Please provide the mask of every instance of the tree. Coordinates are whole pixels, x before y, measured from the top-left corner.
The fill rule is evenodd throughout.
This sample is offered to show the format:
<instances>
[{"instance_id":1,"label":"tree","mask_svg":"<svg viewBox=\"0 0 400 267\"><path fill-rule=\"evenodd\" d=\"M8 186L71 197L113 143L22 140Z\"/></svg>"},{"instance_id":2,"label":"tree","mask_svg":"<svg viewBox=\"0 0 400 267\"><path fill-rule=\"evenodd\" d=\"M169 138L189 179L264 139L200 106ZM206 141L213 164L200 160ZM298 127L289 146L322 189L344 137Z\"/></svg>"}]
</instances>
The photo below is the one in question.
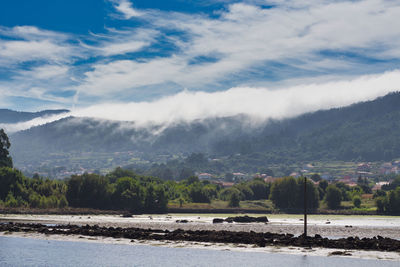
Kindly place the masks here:
<instances>
[{"instance_id":1,"label":"tree","mask_svg":"<svg viewBox=\"0 0 400 267\"><path fill-rule=\"evenodd\" d=\"M4 200L10 192L14 195L12 196L17 196L21 195L21 194L24 189L25 178L20 171L7 167L4 167L0 168L0 200Z\"/></svg>"},{"instance_id":2,"label":"tree","mask_svg":"<svg viewBox=\"0 0 400 267\"><path fill-rule=\"evenodd\" d=\"M317 182L321 180L322 179L320 175L316 173L314 174L310 177L314 182Z\"/></svg>"},{"instance_id":3,"label":"tree","mask_svg":"<svg viewBox=\"0 0 400 267\"><path fill-rule=\"evenodd\" d=\"M113 193L113 205L118 208L128 210L135 213L143 212L145 194L143 186L142 188L138 181L130 177L122 177L117 180L115 186L115 190ZM149 197L150 199L150 194L147 194Z\"/></svg>"},{"instance_id":4,"label":"tree","mask_svg":"<svg viewBox=\"0 0 400 267\"><path fill-rule=\"evenodd\" d=\"M400 186L399 186L394 190L390 191L387 196L386 208L385 209L388 213L396 215L400 214Z\"/></svg>"},{"instance_id":5,"label":"tree","mask_svg":"<svg viewBox=\"0 0 400 267\"><path fill-rule=\"evenodd\" d=\"M219 199L227 201L229 201L231 195L235 193L238 193L240 197L240 192L238 188L232 187L229 188L226 188L220 191L219 194Z\"/></svg>"},{"instance_id":6,"label":"tree","mask_svg":"<svg viewBox=\"0 0 400 267\"><path fill-rule=\"evenodd\" d=\"M130 177L135 178L136 176L136 174L132 171L124 169L120 168L122 167L117 167L115 170L106 175L106 179L107 177L110 183L115 183L118 179L119 178L126 177Z\"/></svg>"},{"instance_id":7,"label":"tree","mask_svg":"<svg viewBox=\"0 0 400 267\"><path fill-rule=\"evenodd\" d=\"M360 208L361 204L361 198L359 196L355 196L353 199L353 204L356 208Z\"/></svg>"},{"instance_id":8,"label":"tree","mask_svg":"<svg viewBox=\"0 0 400 267\"><path fill-rule=\"evenodd\" d=\"M155 208L156 198L154 190L154 187L151 185L146 188L144 202L144 207L145 211L150 212L154 212Z\"/></svg>"},{"instance_id":9,"label":"tree","mask_svg":"<svg viewBox=\"0 0 400 267\"><path fill-rule=\"evenodd\" d=\"M377 197L375 200L377 208L378 215L379 214L381 214L385 213L386 200L386 196L379 196L381 197Z\"/></svg>"},{"instance_id":10,"label":"tree","mask_svg":"<svg viewBox=\"0 0 400 267\"><path fill-rule=\"evenodd\" d=\"M155 212L163 212L167 211L168 199L165 193L165 191L164 187L160 186L157 186L155 190L156 199Z\"/></svg>"},{"instance_id":11,"label":"tree","mask_svg":"<svg viewBox=\"0 0 400 267\"><path fill-rule=\"evenodd\" d=\"M341 190L334 185L329 185L326 190L325 202L327 203L329 209L337 209L340 207L342 198L342 194Z\"/></svg>"},{"instance_id":12,"label":"tree","mask_svg":"<svg viewBox=\"0 0 400 267\"><path fill-rule=\"evenodd\" d=\"M67 183L68 189L66 193L67 200L70 205L76 207L100 208L104 208L108 204L110 195L110 186L108 181L105 177L95 174L91 174L85 173L82 175L74 175L69 179Z\"/></svg>"},{"instance_id":13,"label":"tree","mask_svg":"<svg viewBox=\"0 0 400 267\"><path fill-rule=\"evenodd\" d=\"M241 184L235 185L235 189L236 187L240 192L241 200L252 200L254 196L254 192L252 190L247 184L243 183Z\"/></svg>"},{"instance_id":14,"label":"tree","mask_svg":"<svg viewBox=\"0 0 400 267\"><path fill-rule=\"evenodd\" d=\"M264 199L268 199L269 193L269 188L267 184L263 181L258 180L254 180L248 184L248 186L253 192L253 199L256 200Z\"/></svg>"},{"instance_id":15,"label":"tree","mask_svg":"<svg viewBox=\"0 0 400 267\"><path fill-rule=\"evenodd\" d=\"M327 187L328 187L329 184L328 183L326 180L321 180L318 185L325 193Z\"/></svg>"},{"instance_id":16,"label":"tree","mask_svg":"<svg viewBox=\"0 0 400 267\"><path fill-rule=\"evenodd\" d=\"M295 178L291 177L286 177L278 180L273 183L271 189L271 195L270 197L275 206L282 209L291 210L295 209L297 205L296 200L294 196L296 196L297 188L297 184Z\"/></svg>"},{"instance_id":17,"label":"tree","mask_svg":"<svg viewBox=\"0 0 400 267\"><path fill-rule=\"evenodd\" d=\"M288 212L294 212L299 211L303 209L304 197L304 178L296 179L292 177L288 177L281 179L279 179L272 184L271 191L271 199L274 204L277 208L285 210ZM307 180L307 206L310 210L314 210L318 208L319 204L319 196L318 191L311 181Z\"/></svg>"},{"instance_id":18,"label":"tree","mask_svg":"<svg viewBox=\"0 0 400 267\"><path fill-rule=\"evenodd\" d=\"M193 202L198 203L210 203L211 201L210 197L207 194L206 190L203 190L205 189L201 187L200 183L195 183L190 185L189 194L189 196Z\"/></svg>"},{"instance_id":19,"label":"tree","mask_svg":"<svg viewBox=\"0 0 400 267\"><path fill-rule=\"evenodd\" d=\"M13 166L12 159L10 155L9 157L9 149L11 145L7 135L3 129L0 129L0 167L8 167L12 168Z\"/></svg>"},{"instance_id":20,"label":"tree","mask_svg":"<svg viewBox=\"0 0 400 267\"><path fill-rule=\"evenodd\" d=\"M240 197L238 192L234 192L230 195L229 200L228 206L231 207L239 207L240 205Z\"/></svg>"},{"instance_id":21,"label":"tree","mask_svg":"<svg viewBox=\"0 0 400 267\"><path fill-rule=\"evenodd\" d=\"M307 195L307 208L310 210L316 210L319 206L319 192L318 190L311 181L311 180L307 179L306 181ZM297 208L301 210L304 206L304 179L305 178L301 177L297 179L298 188L297 186L296 203L297 201L298 205Z\"/></svg>"}]
</instances>

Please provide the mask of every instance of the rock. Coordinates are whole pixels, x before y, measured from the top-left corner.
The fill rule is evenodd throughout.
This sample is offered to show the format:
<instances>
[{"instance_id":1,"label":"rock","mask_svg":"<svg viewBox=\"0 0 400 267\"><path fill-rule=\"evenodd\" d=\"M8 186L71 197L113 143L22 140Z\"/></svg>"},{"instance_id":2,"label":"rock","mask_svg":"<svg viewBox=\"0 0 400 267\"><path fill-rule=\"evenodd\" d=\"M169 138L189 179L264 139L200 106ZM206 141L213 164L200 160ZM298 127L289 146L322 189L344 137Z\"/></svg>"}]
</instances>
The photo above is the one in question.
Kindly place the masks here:
<instances>
[{"instance_id":1,"label":"rock","mask_svg":"<svg viewBox=\"0 0 400 267\"><path fill-rule=\"evenodd\" d=\"M347 251L334 251L330 253L329 252L329 256L351 256L352 254Z\"/></svg>"},{"instance_id":2,"label":"rock","mask_svg":"<svg viewBox=\"0 0 400 267\"><path fill-rule=\"evenodd\" d=\"M319 235L305 237L304 235L294 236L292 234L276 233L267 232L263 233L251 231L229 231L225 230L221 231L211 230L185 230L179 229L172 231L157 229L130 228L114 227L104 227L97 225L86 225L82 226L69 224L63 225L49 225L26 223L0 223L0 232L35 232L50 235L56 234L61 235L90 236L97 236L143 240L179 241L202 242L220 243L243 244L251 244L262 247L267 245L286 246L295 246L302 247L306 246L332 248L337 249L347 249L339 251L334 251L329 255L348 256L352 254L347 250L359 249L364 250L393 251L400 252L400 240L379 236L372 238L360 238L356 236L352 236L345 238L333 239L323 238ZM187 220L177 220L177 223L187 223ZM223 219L215 218L219 223Z\"/></svg>"},{"instance_id":3,"label":"rock","mask_svg":"<svg viewBox=\"0 0 400 267\"><path fill-rule=\"evenodd\" d=\"M224 221L224 219L218 218L214 218L213 221L214 225L216 223L223 223Z\"/></svg>"},{"instance_id":4,"label":"rock","mask_svg":"<svg viewBox=\"0 0 400 267\"><path fill-rule=\"evenodd\" d=\"M256 222L263 223L268 222L268 220L266 216L258 217L250 217L246 215L245 216L229 217L225 219L226 222L230 222L247 223L251 223Z\"/></svg>"},{"instance_id":5,"label":"rock","mask_svg":"<svg viewBox=\"0 0 400 267\"><path fill-rule=\"evenodd\" d=\"M121 216L121 217L126 218L133 217L133 214L129 212L124 212Z\"/></svg>"}]
</instances>

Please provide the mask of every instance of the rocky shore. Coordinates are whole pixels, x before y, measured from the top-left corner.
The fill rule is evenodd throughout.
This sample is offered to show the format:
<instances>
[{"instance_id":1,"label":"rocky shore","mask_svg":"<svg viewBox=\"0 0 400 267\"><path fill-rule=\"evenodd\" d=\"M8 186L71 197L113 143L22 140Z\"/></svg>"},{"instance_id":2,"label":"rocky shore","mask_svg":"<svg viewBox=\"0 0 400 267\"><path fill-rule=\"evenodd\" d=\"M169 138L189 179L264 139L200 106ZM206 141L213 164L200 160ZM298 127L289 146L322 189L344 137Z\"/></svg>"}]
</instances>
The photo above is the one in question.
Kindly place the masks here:
<instances>
[{"instance_id":1,"label":"rocky shore","mask_svg":"<svg viewBox=\"0 0 400 267\"><path fill-rule=\"evenodd\" d=\"M258 232L219 231L211 230L197 230L195 231L178 229L173 231L152 229L111 227L103 227L96 225L88 225L84 226L65 224L67 225L48 225L33 223L11 223L0 224L0 232L6 232L13 233L17 232L34 233L39 233L47 235L78 235L96 237L96 236L128 239L135 240L179 241L211 242L216 243L249 244L259 247L272 246L316 247L342 249L385 251L400 252L400 241L398 240L379 236L371 238L363 238L353 237L334 239L325 238L318 235L303 237L305 236L295 236L291 234L282 234L267 232L262 233Z\"/></svg>"}]
</instances>

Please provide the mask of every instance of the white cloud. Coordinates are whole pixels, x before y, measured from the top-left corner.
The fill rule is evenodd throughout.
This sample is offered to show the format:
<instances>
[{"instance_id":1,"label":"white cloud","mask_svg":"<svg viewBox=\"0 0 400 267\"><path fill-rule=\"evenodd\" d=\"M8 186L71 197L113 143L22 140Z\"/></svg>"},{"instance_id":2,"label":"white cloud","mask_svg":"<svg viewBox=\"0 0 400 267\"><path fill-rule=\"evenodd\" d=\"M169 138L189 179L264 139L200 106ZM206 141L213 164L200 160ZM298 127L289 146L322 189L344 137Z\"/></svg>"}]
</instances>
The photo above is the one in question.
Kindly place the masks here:
<instances>
[{"instance_id":1,"label":"white cloud","mask_svg":"<svg viewBox=\"0 0 400 267\"><path fill-rule=\"evenodd\" d=\"M139 51L140 50L146 46L150 45L149 44L148 42L138 41L132 41L128 42L122 43L117 43L111 44L101 49L103 52L105 56L124 54L131 52Z\"/></svg>"},{"instance_id":2,"label":"white cloud","mask_svg":"<svg viewBox=\"0 0 400 267\"><path fill-rule=\"evenodd\" d=\"M90 95L105 96L111 93L114 94L129 89L140 86L151 85L162 83L173 77L182 70L183 66L178 62L181 58L161 58L142 63L129 60L120 60L109 63L95 65L93 71L86 72L84 81L81 85L77 87L77 90L84 94Z\"/></svg>"},{"instance_id":3,"label":"white cloud","mask_svg":"<svg viewBox=\"0 0 400 267\"><path fill-rule=\"evenodd\" d=\"M116 2L115 7L116 10L123 14L126 19L129 19L133 17L138 17L142 15L143 13L137 10L132 7L132 3L127 0L112 1L115 2Z\"/></svg>"},{"instance_id":4,"label":"white cloud","mask_svg":"<svg viewBox=\"0 0 400 267\"><path fill-rule=\"evenodd\" d=\"M185 91L172 96L162 98L156 101L132 103L115 103L94 105L87 108L73 110L72 115L79 117L92 117L111 120L132 121L139 126L145 127L151 125L166 125L182 121L186 122L213 117L221 117L245 114L259 120L290 118L307 112L345 106L357 102L371 100L391 92L400 90L400 71L396 70L378 75L368 75L359 77L355 79L323 83L306 84L272 90L265 88L234 88L224 91L211 93L201 92L191 92Z\"/></svg>"},{"instance_id":5,"label":"white cloud","mask_svg":"<svg viewBox=\"0 0 400 267\"><path fill-rule=\"evenodd\" d=\"M105 56L121 55L142 50L153 43L155 38L159 33L158 31L150 29L140 29L132 28L121 31L113 29L108 29L107 34L103 34L101 35L92 33L89 40L96 43L93 45L88 45L81 41L81 45L91 52L91 53L98 54Z\"/></svg>"},{"instance_id":6,"label":"white cloud","mask_svg":"<svg viewBox=\"0 0 400 267\"><path fill-rule=\"evenodd\" d=\"M69 67L68 66L60 65L41 65L43 66L38 66L31 69L32 70L25 71L21 71L18 73L19 79L27 78L32 79L45 80L55 78L64 77L67 73L69 69Z\"/></svg>"},{"instance_id":7,"label":"white cloud","mask_svg":"<svg viewBox=\"0 0 400 267\"><path fill-rule=\"evenodd\" d=\"M43 40L41 41L0 41L0 64L4 65L6 63L17 63L36 60L60 61L64 61L66 55L71 54L71 49L68 47L58 45L48 40Z\"/></svg>"},{"instance_id":8,"label":"white cloud","mask_svg":"<svg viewBox=\"0 0 400 267\"><path fill-rule=\"evenodd\" d=\"M110 0L125 19L140 17L142 23L133 28L107 29L106 33L77 36L45 30L32 26L21 26L10 28L0 26L0 35L10 37L0 39L0 70L10 73L8 81L0 82L0 86L14 88L7 94L24 95L68 103L75 101L71 93L63 99L50 96L56 91L75 91L85 99L111 99L117 95L153 95L153 92L144 92L151 86L158 87L159 96L171 94L166 85L174 85L178 88L212 91L232 86L223 84L233 80L238 87L242 84L256 84L262 87L271 82L269 73L279 68L270 65L275 63L304 72L305 76L319 72L326 75L341 73L354 76L360 73L377 73L383 70L368 62L357 62L357 57L387 60L400 60L400 27L394 27L400 23L400 2L387 0L334 1L252 0L231 4L211 17L206 14L191 14L135 9L129 0ZM357 54L353 58L326 56L323 51ZM279 80L298 78L292 73L285 74L286 68L281 67ZM17 69L20 63L33 61L35 66L28 70ZM132 58L131 52L144 51L144 58ZM87 62L74 63L77 58L88 58ZM211 59L199 63L195 60L202 57ZM262 8L260 4L272 4L273 8ZM384 69L395 68L394 63L388 63ZM182 32L172 36L170 32Z\"/></svg>"},{"instance_id":9,"label":"white cloud","mask_svg":"<svg viewBox=\"0 0 400 267\"><path fill-rule=\"evenodd\" d=\"M10 28L0 26L0 36L7 36L12 38L10 39L0 39L0 68L5 67L9 68L12 65L30 61L46 61L48 65L51 62L56 63L69 62L72 57L77 57L81 52L79 48L73 45L68 42L71 37L65 34L41 29L33 26L17 26Z\"/></svg>"},{"instance_id":10,"label":"white cloud","mask_svg":"<svg viewBox=\"0 0 400 267\"><path fill-rule=\"evenodd\" d=\"M155 11L146 13L143 17L159 29L176 29L186 33L184 40L176 37L170 39L180 50L168 57L147 59L139 61L132 59L95 63L92 71L87 71L78 90L82 89L82 94L107 96L133 89L139 86L170 83L174 83L186 88L203 88L228 79L232 76L266 65L264 73L268 73L268 62L277 62L308 71L322 71L326 73L339 71L356 72L361 66L354 63L351 59L337 58L322 55L321 51L331 51L345 53L356 53L363 57L387 60L400 58L400 27L392 27L400 23L400 3L386 0L366 0L362 1L307 1L300 4L296 1L272 1L278 6L268 9L263 9L255 5L240 3L232 4L217 18L210 18L206 16ZM189 64L196 57L217 55L216 60L199 64ZM127 46L115 44L115 48Z\"/></svg>"},{"instance_id":11,"label":"white cloud","mask_svg":"<svg viewBox=\"0 0 400 267\"><path fill-rule=\"evenodd\" d=\"M189 122L211 118L241 115L247 115L252 118L254 123L264 122L269 119L282 119L294 117L308 112L346 106L358 102L372 100L391 92L400 91L400 70L374 75L367 75L356 78L322 83L312 83L274 89L237 87L224 91L210 93L204 92L194 92L184 91L174 95L147 102L111 103L96 104L85 108L77 108L68 113L45 118L38 118L28 122L14 124L0 125L11 132L27 129L31 127L51 122L68 116L85 117L117 121L125 121L132 122L135 127L163 126L162 130L169 125L181 122Z\"/></svg>"},{"instance_id":12,"label":"white cloud","mask_svg":"<svg viewBox=\"0 0 400 267\"><path fill-rule=\"evenodd\" d=\"M69 114L67 113L62 113L64 114L60 114L51 116L40 117L33 119L29 121L17 123L3 124L0 123L0 128L2 128L6 130L6 132L11 133L28 129L32 127L37 126L43 125L63 118L67 116Z\"/></svg>"},{"instance_id":13,"label":"white cloud","mask_svg":"<svg viewBox=\"0 0 400 267\"><path fill-rule=\"evenodd\" d=\"M41 29L40 29L34 26L16 26L11 28L2 26L0 26L0 35L19 38L34 40L40 40L44 38L49 39L55 39L60 41L62 40L66 40L70 37L67 35L62 33Z\"/></svg>"}]
</instances>

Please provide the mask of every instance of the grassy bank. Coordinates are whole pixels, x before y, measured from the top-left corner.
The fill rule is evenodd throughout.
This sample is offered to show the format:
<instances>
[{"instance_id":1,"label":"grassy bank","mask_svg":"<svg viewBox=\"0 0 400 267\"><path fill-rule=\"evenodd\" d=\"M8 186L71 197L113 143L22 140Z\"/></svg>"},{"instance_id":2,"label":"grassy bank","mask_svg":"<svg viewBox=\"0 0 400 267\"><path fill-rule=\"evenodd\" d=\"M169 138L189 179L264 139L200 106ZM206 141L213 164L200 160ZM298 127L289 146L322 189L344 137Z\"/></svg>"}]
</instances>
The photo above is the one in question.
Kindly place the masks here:
<instances>
[{"instance_id":1,"label":"grassy bank","mask_svg":"<svg viewBox=\"0 0 400 267\"><path fill-rule=\"evenodd\" d=\"M302 214L302 212L296 211L295 212L275 209L271 201L269 200L241 201L239 207L228 207L228 201L217 200L213 200L209 203L182 203L182 205L176 201L169 201L167 213L190 213L195 214L208 213L217 214L215 213L226 214L249 213L258 214ZM62 215L69 214L71 215L86 214L98 215L102 214L117 215L125 213L127 212L123 210L105 210L85 208L74 208L70 207L62 208L44 208L8 207L0 206L0 213L5 214L51 214ZM373 205L372 201L364 201L360 208L354 208L350 201L342 202L342 207L337 210L328 209L324 203L321 203L319 209L315 211L309 211L309 214L344 215L377 215L376 209Z\"/></svg>"}]
</instances>

